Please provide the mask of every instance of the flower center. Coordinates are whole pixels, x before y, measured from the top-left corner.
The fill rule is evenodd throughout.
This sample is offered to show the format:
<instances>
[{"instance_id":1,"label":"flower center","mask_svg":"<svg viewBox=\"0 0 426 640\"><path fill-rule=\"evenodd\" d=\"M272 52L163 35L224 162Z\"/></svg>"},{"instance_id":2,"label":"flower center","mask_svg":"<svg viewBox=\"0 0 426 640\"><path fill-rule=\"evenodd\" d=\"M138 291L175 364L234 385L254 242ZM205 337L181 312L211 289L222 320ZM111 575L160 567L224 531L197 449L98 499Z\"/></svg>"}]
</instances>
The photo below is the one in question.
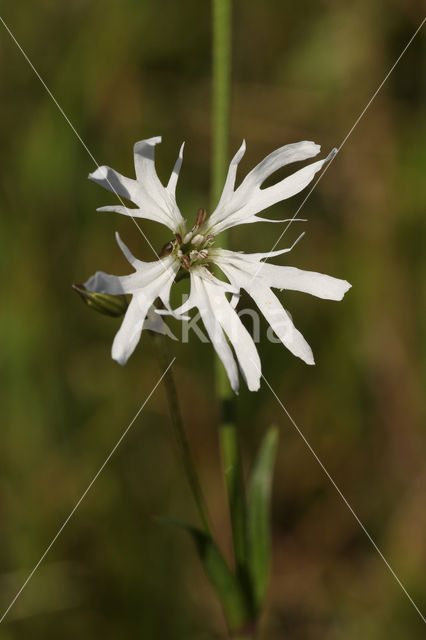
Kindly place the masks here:
<instances>
[{"instance_id":1,"label":"flower center","mask_svg":"<svg viewBox=\"0 0 426 640\"><path fill-rule=\"evenodd\" d=\"M200 209L197 211L195 223L191 230L185 234L175 233L175 238L164 245L159 254L160 258L173 254L180 260L182 266L185 270L189 270L194 263L200 263L207 264L208 257L209 253L208 248L213 244L215 239L213 235L198 233L206 218L207 214L206 209Z\"/></svg>"}]
</instances>

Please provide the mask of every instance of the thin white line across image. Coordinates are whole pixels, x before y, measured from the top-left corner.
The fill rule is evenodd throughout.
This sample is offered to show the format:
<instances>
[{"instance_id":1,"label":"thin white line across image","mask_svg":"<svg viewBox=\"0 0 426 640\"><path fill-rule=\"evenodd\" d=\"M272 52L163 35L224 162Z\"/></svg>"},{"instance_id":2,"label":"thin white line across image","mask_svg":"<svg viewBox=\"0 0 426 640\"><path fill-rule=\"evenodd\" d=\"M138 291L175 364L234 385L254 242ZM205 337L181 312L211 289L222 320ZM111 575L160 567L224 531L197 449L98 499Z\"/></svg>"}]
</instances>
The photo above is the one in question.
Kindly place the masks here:
<instances>
[{"instance_id":1,"label":"thin white line across image","mask_svg":"<svg viewBox=\"0 0 426 640\"><path fill-rule=\"evenodd\" d=\"M373 102L392 73L423 26L426 20L426 18L424 18L405 46L400 54L391 67L388 72L371 97L340 144L335 153L317 179L302 202L297 209L292 218L291 218L270 250L270 252L274 251L277 246L289 227L295 220L297 216L315 189L318 184L330 167L333 162ZM253 276L251 282L258 276L263 264L267 261L267 257L261 264Z\"/></svg>"},{"instance_id":2,"label":"thin white line across image","mask_svg":"<svg viewBox=\"0 0 426 640\"><path fill-rule=\"evenodd\" d=\"M3 622L9 612L28 584L53 546L92 487L129 431L144 408L173 364L176 358L174 357L159 379L126 428L98 470L81 496L78 500L69 514L66 518L32 570L0 618L0 624Z\"/></svg>"},{"instance_id":3,"label":"thin white line across image","mask_svg":"<svg viewBox=\"0 0 426 640\"><path fill-rule=\"evenodd\" d=\"M362 522L345 496L305 436L264 375L265 374L261 374L263 379L287 417L290 421L327 477L343 501L346 506L373 546L404 593L425 624L426 618L414 601L386 558Z\"/></svg>"},{"instance_id":4,"label":"thin white line across image","mask_svg":"<svg viewBox=\"0 0 426 640\"><path fill-rule=\"evenodd\" d=\"M6 30L33 71L67 123L97 168L101 167L85 143L67 115L42 77L9 27L0 15L0 20ZM126 210L128 214L155 255L158 259L158 254L134 217L131 213L132 210L127 207L120 196L114 188L107 176L106 179L112 191Z\"/></svg>"}]
</instances>

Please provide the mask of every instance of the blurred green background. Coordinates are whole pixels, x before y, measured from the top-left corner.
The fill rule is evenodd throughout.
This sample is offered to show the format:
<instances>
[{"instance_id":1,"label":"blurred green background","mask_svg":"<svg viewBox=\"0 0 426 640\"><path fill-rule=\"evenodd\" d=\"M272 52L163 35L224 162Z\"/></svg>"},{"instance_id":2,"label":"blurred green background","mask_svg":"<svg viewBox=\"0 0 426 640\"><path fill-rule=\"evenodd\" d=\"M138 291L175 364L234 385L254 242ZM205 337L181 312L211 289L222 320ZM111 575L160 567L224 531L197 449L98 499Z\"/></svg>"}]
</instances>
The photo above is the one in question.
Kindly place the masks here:
<instances>
[{"instance_id":1,"label":"blurred green background","mask_svg":"<svg viewBox=\"0 0 426 640\"><path fill-rule=\"evenodd\" d=\"M425 607L426 515L425 510L426 236L424 189L426 161L425 98L425 37L419 35L304 207L307 235L283 263L347 278L354 287L339 305L295 293L283 295L296 323L314 349L317 365L310 368L265 338L266 326L259 346L264 373L420 608ZM114 197L86 179L95 166L4 28L0 25L1 141L0 202L2 284L1 307L0 602L3 611L159 377L159 369L147 334L124 369L110 359L110 346L119 321L97 315L85 307L69 287L101 269L117 274L129 270L114 241L115 229L141 259L152 260L152 253L129 219L95 213L95 207L114 203ZM0 628L1 639L99 638L224 639L223 615L185 534L157 526L150 517L157 513L197 520L176 456L163 391L160 387ZM132 145L136 140L162 134L156 162L160 177L166 181L182 139L187 142L177 196L182 210L189 217L208 202L210 161L210 3L197 1L71 0L64 2L2 0L2 15L100 165L107 163L126 175L133 175ZM422 19L421 3L405 1L234 1L232 153L246 137L248 148L239 176L280 145L308 138L322 144L324 153L340 143ZM267 426L275 422L282 430L273 498L274 561L267 607L262 620L263 639L423 639L425 626L265 385L257 393L239 392L238 416L247 466ZM193 337L189 345L169 342L183 411L221 545L229 553L229 530L217 444L217 409L213 390L213 350ZM232 248L249 251L269 250L279 235L280 226L260 224L232 229ZM157 248L169 239L166 229L145 221L141 226ZM278 217L292 216L304 193L267 212ZM289 245L300 231L300 225L288 231L280 246Z\"/></svg>"}]
</instances>

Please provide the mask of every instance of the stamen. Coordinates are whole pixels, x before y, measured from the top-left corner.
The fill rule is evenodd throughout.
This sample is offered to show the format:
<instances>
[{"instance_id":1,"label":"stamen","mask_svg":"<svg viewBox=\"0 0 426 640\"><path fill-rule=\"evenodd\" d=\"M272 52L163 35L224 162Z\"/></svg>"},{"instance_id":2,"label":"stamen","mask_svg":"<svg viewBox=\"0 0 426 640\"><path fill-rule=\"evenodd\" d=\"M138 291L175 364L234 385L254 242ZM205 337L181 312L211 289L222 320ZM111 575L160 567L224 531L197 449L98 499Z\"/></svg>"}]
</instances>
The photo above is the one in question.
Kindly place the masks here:
<instances>
[{"instance_id":1,"label":"stamen","mask_svg":"<svg viewBox=\"0 0 426 640\"><path fill-rule=\"evenodd\" d=\"M190 269L190 261L187 255L185 254L183 254L180 259L184 267L188 270Z\"/></svg>"},{"instance_id":2,"label":"stamen","mask_svg":"<svg viewBox=\"0 0 426 640\"><path fill-rule=\"evenodd\" d=\"M204 222L207 215L207 213L206 209L202 208L201 208L197 211L196 218L195 227L200 227Z\"/></svg>"},{"instance_id":3,"label":"stamen","mask_svg":"<svg viewBox=\"0 0 426 640\"><path fill-rule=\"evenodd\" d=\"M164 245L158 255L159 255L159 258L161 258L171 254L174 248L174 244L171 240Z\"/></svg>"},{"instance_id":4,"label":"stamen","mask_svg":"<svg viewBox=\"0 0 426 640\"><path fill-rule=\"evenodd\" d=\"M179 245L183 244L182 243L182 237L180 233L175 233L175 237Z\"/></svg>"},{"instance_id":5,"label":"stamen","mask_svg":"<svg viewBox=\"0 0 426 640\"><path fill-rule=\"evenodd\" d=\"M205 239L204 235L200 234L196 234L192 239L192 243L194 246L198 246L203 243Z\"/></svg>"}]
</instances>

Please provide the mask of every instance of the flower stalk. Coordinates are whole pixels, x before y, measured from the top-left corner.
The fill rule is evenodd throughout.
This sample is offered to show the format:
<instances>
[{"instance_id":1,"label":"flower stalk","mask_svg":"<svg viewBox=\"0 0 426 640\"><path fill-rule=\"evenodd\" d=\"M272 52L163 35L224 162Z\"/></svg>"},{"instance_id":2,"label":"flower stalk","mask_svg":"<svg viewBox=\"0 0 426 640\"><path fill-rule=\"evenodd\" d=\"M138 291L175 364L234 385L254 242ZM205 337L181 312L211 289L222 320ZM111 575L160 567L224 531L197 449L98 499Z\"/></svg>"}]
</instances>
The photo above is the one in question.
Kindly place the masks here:
<instances>
[{"instance_id":1,"label":"flower stalk","mask_svg":"<svg viewBox=\"0 0 426 640\"><path fill-rule=\"evenodd\" d=\"M179 450L185 473L189 486L202 523L202 528L206 534L211 535L211 531L207 509L201 485L193 458L191 452L185 429L179 404L177 391L172 370L169 366L170 360L165 336L157 333L152 333L157 353L159 364L162 372L166 370L163 381L169 407L169 411L177 445Z\"/></svg>"},{"instance_id":2,"label":"flower stalk","mask_svg":"<svg viewBox=\"0 0 426 640\"><path fill-rule=\"evenodd\" d=\"M218 201L221 194L228 164L231 78L231 0L213 0L213 45L212 58L213 66L212 125L212 190L212 210Z\"/></svg>"},{"instance_id":3,"label":"flower stalk","mask_svg":"<svg viewBox=\"0 0 426 640\"><path fill-rule=\"evenodd\" d=\"M211 205L213 210L220 198L228 167L231 91L231 0L213 0L213 87L212 150ZM241 458L235 419L235 397L220 361L215 359L217 393L220 401L220 443L225 480L228 497L237 575L243 573L246 559L246 517L245 492ZM221 235L221 247L228 248L228 234L225 230Z\"/></svg>"}]
</instances>

